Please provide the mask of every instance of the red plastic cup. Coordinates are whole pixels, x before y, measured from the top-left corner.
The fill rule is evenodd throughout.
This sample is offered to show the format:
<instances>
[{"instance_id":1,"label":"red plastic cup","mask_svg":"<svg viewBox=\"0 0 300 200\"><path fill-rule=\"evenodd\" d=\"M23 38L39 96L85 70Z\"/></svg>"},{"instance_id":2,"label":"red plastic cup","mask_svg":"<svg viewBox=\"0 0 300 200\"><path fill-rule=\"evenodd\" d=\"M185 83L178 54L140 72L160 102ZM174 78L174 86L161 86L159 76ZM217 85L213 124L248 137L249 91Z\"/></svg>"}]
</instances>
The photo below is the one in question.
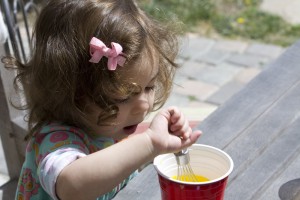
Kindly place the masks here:
<instances>
[{"instance_id":1,"label":"red plastic cup","mask_svg":"<svg viewBox=\"0 0 300 200\"><path fill-rule=\"evenodd\" d=\"M164 154L156 157L153 164L158 173L162 200L223 200L228 177L233 169L233 162L230 156L222 150L211 146L198 144L194 144L189 148L190 160L190 164L195 174L203 176L209 179L209 181L203 182L186 182L172 179L171 177L177 175L177 163L174 154Z\"/></svg>"}]
</instances>

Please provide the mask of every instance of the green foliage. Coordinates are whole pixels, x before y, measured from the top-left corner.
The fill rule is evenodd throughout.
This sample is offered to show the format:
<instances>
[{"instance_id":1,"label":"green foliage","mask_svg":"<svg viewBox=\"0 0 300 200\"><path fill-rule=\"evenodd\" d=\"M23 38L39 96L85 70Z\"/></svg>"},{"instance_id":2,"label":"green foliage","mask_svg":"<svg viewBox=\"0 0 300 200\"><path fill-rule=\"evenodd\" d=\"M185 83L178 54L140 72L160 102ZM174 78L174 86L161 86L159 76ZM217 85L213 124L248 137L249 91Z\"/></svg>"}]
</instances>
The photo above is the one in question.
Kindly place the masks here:
<instances>
[{"instance_id":1,"label":"green foliage","mask_svg":"<svg viewBox=\"0 0 300 200\"><path fill-rule=\"evenodd\" d=\"M141 0L140 2L142 7L149 13L158 19L163 20L173 19L180 20L188 25L194 25L200 20L210 20L214 12L214 6L211 2L211 0Z\"/></svg>"},{"instance_id":2,"label":"green foliage","mask_svg":"<svg viewBox=\"0 0 300 200\"><path fill-rule=\"evenodd\" d=\"M221 35L229 37L240 37L253 40L258 40L263 42L275 44L285 46L289 45L295 41L300 38L300 26L293 26L285 22L282 18L259 10L255 6L246 7L236 14L230 15L223 13L219 13L216 17L211 20L211 24Z\"/></svg>"},{"instance_id":3,"label":"green foliage","mask_svg":"<svg viewBox=\"0 0 300 200\"><path fill-rule=\"evenodd\" d=\"M202 24L205 23L212 29L219 34L225 37L235 38L236 37L276 44L286 46L294 42L300 38L300 26L293 26L287 23L279 17L259 10L258 7L262 0L140 0L141 6L150 14L160 20L165 21L173 20L180 21L184 24L187 31L191 31L203 28Z\"/></svg>"},{"instance_id":4,"label":"green foliage","mask_svg":"<svg viewBox=\"0 0 300 200\"><path fill-rule=\"evenodd\" d=\"M232 36L237 35L252 39L262 39L268 35L268 34L272 34L276 33L281 32L286 28L286 25L282 19L277 16L267 14L258 10L254 8L249 8L251 9L247 9L235 16L219 16L215 18L212 22L213 26L221 33L224 35Z\"/></svg>"}]
</instances>

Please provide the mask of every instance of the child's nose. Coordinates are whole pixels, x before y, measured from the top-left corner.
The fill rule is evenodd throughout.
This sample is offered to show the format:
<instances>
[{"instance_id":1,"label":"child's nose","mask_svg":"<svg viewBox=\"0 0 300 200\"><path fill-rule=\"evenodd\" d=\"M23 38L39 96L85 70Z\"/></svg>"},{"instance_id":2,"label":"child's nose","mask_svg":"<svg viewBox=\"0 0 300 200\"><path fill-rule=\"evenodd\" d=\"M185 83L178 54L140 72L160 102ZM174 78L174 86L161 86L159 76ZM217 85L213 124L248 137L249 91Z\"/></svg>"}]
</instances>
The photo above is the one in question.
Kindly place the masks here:
<instances>
[{"instance_id":1,"label":"child's nose","mask_svg":"<svg viewBox=\"0 0 300 200\"><path fill-rule=\"evenodd\" d=\"M148 112L150 108L149 100L144 96L143 95L136 99L136 101L134 103L132 111L132 114L135 115L139 114L142 115L146 115Z\"/></svg>"}]
</instances>

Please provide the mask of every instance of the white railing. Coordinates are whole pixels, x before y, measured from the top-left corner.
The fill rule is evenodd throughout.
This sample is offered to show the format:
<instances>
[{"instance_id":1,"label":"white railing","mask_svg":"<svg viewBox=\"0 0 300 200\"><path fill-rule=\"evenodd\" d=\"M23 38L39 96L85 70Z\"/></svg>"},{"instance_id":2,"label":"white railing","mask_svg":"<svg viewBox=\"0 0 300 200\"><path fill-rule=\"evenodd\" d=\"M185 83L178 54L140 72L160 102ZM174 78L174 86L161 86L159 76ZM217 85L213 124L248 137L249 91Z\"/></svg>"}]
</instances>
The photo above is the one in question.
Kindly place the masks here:
<instances>
[{"instance_id":1,"label":"white railing","mask_svg":"<svg viewBox=\"0 0 300 200\"><path fill-rule=\"evenodd\" d=\"M0 62L0 133L0 137L5 158L5 161L0 161L2 163L6 164L7 168L7 172L10 179L14 179L18 177L24 157L25 147L24 137L27 129L26 123L24 120L25 113L14 108L10 104L10 98L14 96L13 80L15 75L15 72L5 69L2 62ZM0 58L7 55L13 56L23 62L27 61L31 52L31 43L32 27L39 12L39 8L42 1L26 0L27 1L19 0L0 0L0 6L4 21L7 28L9 37L4 44L0 44ZM0 185L3 184L0 180Z\"/></svg>"}]
</instances>

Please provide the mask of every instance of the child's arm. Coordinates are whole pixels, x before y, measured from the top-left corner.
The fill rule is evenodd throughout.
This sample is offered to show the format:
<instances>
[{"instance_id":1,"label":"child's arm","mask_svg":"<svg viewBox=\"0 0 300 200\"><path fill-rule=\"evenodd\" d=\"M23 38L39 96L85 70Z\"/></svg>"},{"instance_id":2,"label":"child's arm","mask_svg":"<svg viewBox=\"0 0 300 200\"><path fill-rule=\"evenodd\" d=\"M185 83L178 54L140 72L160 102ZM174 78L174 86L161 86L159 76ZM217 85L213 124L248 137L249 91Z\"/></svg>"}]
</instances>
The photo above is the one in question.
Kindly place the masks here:
<instances>
[{"instance_id":1,"label":"child's arm","mask_svg":"<svg viewBox=\"0 0 300 200\"><path fill-rule=\"evenodd\" d=\"M143 134L137 134L125 140L100 151L79 159L64 168L58 177L56 185L56 191L58 196L61 200L70 199L83 199L85 200L94 199L110 191L126 178L141 165L152 160L156 156L162 153L175 152L193 144L199 137L201 132L196 130L193 134L188 122L177 108L173 107L162 111L156 115L147 131Z\"/></svg>"}]
</instances>

